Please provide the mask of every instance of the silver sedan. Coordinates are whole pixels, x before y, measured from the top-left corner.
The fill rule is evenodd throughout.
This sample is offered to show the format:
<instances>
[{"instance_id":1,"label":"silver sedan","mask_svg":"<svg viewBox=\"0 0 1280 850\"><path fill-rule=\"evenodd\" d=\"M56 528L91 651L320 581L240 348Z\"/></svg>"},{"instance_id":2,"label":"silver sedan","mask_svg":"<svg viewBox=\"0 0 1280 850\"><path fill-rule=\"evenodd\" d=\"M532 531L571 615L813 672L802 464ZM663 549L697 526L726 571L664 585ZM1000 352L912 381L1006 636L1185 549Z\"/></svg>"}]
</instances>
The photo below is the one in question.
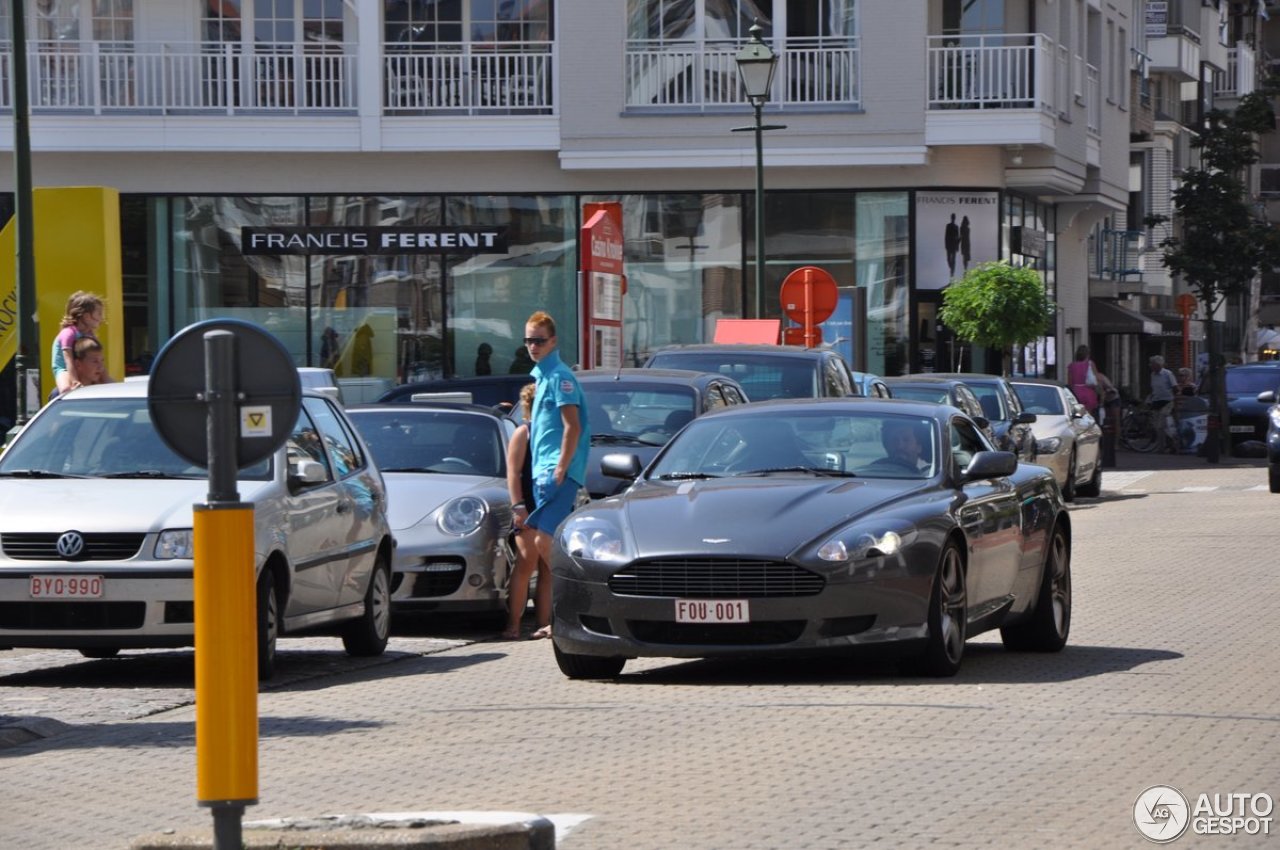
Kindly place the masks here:
<instances>
[{"instance_id":1,"label":"silver sedan","mask_svg":"<svg viewBox=\"0 0 1280 850\"><path fill-rule=\"evenodd\" d=\"M1016 379L1011 382L1026 412L1035 413L1037 418L1031 426L1036 442L1035 463L1051 468L1066 500L1071 501L1076 495L1095 496L1100 495L1102 470L1100 459L1101 427L1068 388L1049 381L1026 379Z\"/></svg>"}]
</instances>

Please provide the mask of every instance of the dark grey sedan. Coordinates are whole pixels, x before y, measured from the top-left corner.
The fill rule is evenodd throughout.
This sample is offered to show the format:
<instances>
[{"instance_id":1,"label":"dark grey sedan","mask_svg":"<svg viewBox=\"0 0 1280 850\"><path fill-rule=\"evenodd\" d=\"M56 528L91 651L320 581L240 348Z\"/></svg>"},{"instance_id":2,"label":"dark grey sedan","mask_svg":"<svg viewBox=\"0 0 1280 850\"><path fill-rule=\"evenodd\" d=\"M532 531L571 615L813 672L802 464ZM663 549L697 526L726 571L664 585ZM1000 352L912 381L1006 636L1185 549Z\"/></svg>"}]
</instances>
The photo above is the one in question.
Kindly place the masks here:
<instances>
[{"instance_id":1,"label":"dark grey sedan","mask_svg":"<svg viewBox=\"0 0 1280 850\"><path fill-rule=\"evenodd\" d=\"M906 654L928 675L952 675L959 670L967 637L997 627L1011 650L1058 651L1066 644L1071 614L1071 522L1057 485L1048 469L1018 463L1012 453L994 451L970 418L950 406L896 400L828 399L769 402L732 408L701 417L684 428L643 473L635 456L615 453L603 461L608 472L636 480L625 493L579 509L560 527L553 548L555 653L562 672L570 678L603 678L619 674L628 658L781 655L887 646Z\"/></svg>"},{"instance_id":2,"label":"dark grey sedan","mask_svg":"<svg viewBox=\"0 0 1280 850\"><path fill-rule=\"evenodd\" d=\"M718 374L668 369L633 368L610 371L597 370L578 374L586 398L591 435L591 448L587 474L586 489L591 498L601 498L622 491L628 482L601 473L600 460L610 452L626 451L635 454L645 466L680 428L700 415L723 407L745 404L748 400L741 386L732 379Z\"/></svg>"}]
</instances>

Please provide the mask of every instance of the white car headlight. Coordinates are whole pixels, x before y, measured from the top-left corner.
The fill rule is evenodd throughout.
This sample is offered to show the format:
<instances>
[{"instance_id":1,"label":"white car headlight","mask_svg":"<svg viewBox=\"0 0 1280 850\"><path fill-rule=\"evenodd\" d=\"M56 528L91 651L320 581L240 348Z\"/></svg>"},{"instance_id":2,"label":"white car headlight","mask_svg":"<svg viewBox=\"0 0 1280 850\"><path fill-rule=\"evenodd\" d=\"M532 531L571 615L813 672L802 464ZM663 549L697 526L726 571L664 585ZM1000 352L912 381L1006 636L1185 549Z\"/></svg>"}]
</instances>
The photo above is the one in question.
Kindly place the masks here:
<instances>
[{"instance_id":1,"label":"white car headlight","mask_svg":"<svg viewBox=\"0 0 1280 850\"><path fill-rule=\"evenodd\" d=\"M1054 454L1061 448L1062 442L1062 438L1058 437L1051 437L1047 438L1036 440L1036 454Z\"/></svg>"},{"instance_id":2,"label":"white car headlight","mask_svg":"<svg viewBox=\"0 0 1280 850\"><path fill-rule=\"evenodd\" d=\"M1280 406L1270 407L1269 414L1268 414L1273 427L1280 429Z\"/></svg>"},{"instance_id":3,"label":"white car headlight","mask_svg":"<svg viewBox=\"0 0 1280 850\"><path fill-rule=\"evenodd\" d=\"M462 496L449 502L441 509L438 522L439 528L446 533L457 536L465 536L478 529L489 511L485 501L473 496Z\"/></svg>"},{"instance_id":4,"label":"white car headlight","mask_svg":"<svg viewBox=\"0 0 1280 850\"><path fill-rule=\"evenodd\" d=\"M572 558L609 563L621 563L629 560L628 548L622 531L614 524L589 515L569 520L561 530L560 545Z\"/></svg>"},{"instance_id":5,"label":"white car headlight","mask_svg":"<svg viewBox=\"0 0 1280 850\"><path fill-rule=\"evenodd\" d=\"M155 558L159 560L170 559L194 559L194 540L193 529L174 529L161 532L157 541L154 552Z\"/></svg>"},{"instance_id":6,"label":"white car headlight","mask_svg":"<svg viewBox=\"0 0 1280 850\"><path fill-rule=\"evenodd\" d=\"M841 532L821 545L816 553L820 560L831 563L848 563L896 555L916 537L915 528L906 522L875 525L860 525Z\"/></svg>"}]
</instances>

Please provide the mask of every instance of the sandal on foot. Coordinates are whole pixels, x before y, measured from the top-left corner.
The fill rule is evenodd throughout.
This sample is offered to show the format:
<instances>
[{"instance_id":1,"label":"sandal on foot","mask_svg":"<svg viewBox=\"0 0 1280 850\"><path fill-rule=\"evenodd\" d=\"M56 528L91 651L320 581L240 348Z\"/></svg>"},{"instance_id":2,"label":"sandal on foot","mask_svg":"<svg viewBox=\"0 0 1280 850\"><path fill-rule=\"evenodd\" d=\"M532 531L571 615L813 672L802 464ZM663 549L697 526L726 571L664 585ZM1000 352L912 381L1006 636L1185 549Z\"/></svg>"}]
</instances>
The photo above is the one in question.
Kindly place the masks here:
<instances>
[{"instance_id":1,"label":"sandal on foot","mask_svg":"<svg viewBox=\"0 0 1280 850\"><path fill-rule=\"evenodd\" d=\"M531 634L530 639L543 639L550 638L552 633L550 624L539 628Z\"/></svg>"}]
</instances>

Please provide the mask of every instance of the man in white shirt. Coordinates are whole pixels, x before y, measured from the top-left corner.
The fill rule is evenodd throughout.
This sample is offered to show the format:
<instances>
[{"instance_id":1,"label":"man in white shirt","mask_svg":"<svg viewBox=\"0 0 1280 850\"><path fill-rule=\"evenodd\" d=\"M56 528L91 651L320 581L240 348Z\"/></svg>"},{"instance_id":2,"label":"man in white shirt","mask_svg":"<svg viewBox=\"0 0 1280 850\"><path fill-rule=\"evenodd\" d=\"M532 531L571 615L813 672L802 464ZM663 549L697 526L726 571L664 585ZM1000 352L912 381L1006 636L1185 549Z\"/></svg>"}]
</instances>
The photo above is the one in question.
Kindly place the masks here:
<instances>
[{"instance_id":1,"label":"man in white shirt","mask_svg":"<svg viewBox=\"0 0 1280 850\"><path fill-rule=\"evenodd\" d=\"M1151 391L1148 402L1155 414L1159 444L1157 450L1175 453L1179 451L1176 427L1172 417L1174 398L1177 391L1177 382L1172 372L1164 367L1164 358L1156 354L1149 359L1151 378Z\"/></svg>"}]
</instances>

